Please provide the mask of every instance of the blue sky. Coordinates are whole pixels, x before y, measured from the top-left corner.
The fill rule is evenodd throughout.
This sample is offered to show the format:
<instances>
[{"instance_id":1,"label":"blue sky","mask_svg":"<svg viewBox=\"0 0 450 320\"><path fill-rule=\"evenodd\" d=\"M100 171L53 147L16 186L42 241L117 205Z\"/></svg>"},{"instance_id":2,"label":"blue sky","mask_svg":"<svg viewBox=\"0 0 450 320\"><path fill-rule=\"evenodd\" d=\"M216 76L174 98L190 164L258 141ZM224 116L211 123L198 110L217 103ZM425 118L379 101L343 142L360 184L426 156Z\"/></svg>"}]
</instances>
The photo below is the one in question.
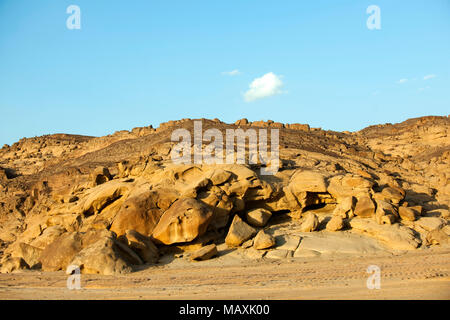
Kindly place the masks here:
<instances>
[{"instance_id":1,"label":"blue sky","mask_svg":"<svg viewBox=\"0 0 450 320\"><path fill-rule=\"evenodd\" d=\"M286 123L308 123L312 126L335 130L358 130L371 124L399 122L411 117L450 114L450 0L371 0L290 1L240 0L117 1L87 0L0 0L0 144L10 144L24 137L63 132L99 136L119 130L184 118L216 118L229 122L245 117L252 121L269 119ZM268 74L275 85L265 97L245 100L251 82ZM66 27L67 7L73 3L81 8L81 30L70 30ZM381 13L381 30L369 30L365 24L369 16L365 9L370 5L378 5ZM235 75L225 74L238 69Z\"/></svg>"}]
</instances>

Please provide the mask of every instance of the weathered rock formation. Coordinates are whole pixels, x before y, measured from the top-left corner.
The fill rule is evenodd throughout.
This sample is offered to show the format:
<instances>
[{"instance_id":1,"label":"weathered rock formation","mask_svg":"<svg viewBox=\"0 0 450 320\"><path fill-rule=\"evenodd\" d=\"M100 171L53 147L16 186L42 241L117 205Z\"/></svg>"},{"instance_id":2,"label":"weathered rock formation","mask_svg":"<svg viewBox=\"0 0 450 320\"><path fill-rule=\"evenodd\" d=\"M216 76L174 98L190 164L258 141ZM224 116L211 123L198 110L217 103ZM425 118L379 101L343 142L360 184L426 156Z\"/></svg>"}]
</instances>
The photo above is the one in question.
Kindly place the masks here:
<instances>
[{"instance_id":1,"label":"weathered rock formation","mask_svg":"<svg viewBox=\"0 0 450 320\"><path fill-rule=\"evenodd\" d=\"M84 273L117 274L129 272L139 265L157 263L160 255L171 250L193 251L191 260L205 260L221 254L216 245L224 242L231 248L241 247L258 257L284 255L296 251L302 236L297 234L284 252L272 253L271 248L278 246L274 236L266 230L278 216L288 214L299 227L299 232L353 232L376 239L386 248L394 250L412 250L421 246L440 245L448 242L450 194L450 119L446 117L424 117L393 125L373 126L354 133L326 131L299 124L283 124L271 121L250 122L245 118L232 125L216 120L202 120L203 130L214 128L223 132L228 129L271 128L280 130L280 165L276 175L260 175L261 164L174 164L171 159L172 148L171 133L176 128L184 128L192 132L194 125L192 120L186 119L161 124L159 128L143 127L99 138L67 135L54 135L25 139L0 149L0 272L16 272L27 268L49 271L64 270L70 265L77 265ZM309 210L321 207L329 208L327 218ZM308 254L300 250L297 257Z\"/></svg>"}]
</instances>

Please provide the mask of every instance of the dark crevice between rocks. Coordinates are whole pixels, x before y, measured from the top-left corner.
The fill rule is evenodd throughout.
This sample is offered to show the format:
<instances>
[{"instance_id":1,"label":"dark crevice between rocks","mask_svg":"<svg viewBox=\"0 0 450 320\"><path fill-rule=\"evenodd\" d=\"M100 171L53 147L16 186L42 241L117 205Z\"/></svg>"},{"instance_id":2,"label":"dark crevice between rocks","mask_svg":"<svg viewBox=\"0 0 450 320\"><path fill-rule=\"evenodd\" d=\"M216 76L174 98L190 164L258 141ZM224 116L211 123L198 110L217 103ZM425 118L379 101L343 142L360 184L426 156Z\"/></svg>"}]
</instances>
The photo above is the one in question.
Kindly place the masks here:
<instances>
[{"instance_id":1,"label":"dark crevice between rocks","mask_svg":"<svg viewBox=\"0 0 450 320\"><path fill-rule=\"evenodd\" d=\"M19 176L20 175L16 172L17 171L11 168L0 167L0 169L2 169L3 170L5 174L7 179L13 179Z\"/></svg>"},{"instance_id":2,"label":"dark crevice between rocks","mask_svg":"<svg viewBox=\"0 0 450 320\"><path fill-rule=\"evenodd\" d=\"M312 204L307 206L303 208L303 212L309 211L312 210L316 210L324 208L327 204L328 203L319 203L317 204Z\"/></svg>"},{"instance_id":3,"label":"dark crevice between rocks","mask_svg":"<svg viewBox=\"0 0 450 320\"><path fill-rule=\"evenodd\" d=\"M267 226L271 226L284 223L287 222L289 222L293 220L294 219L290 216L288 215L292 212L289 210L278 210L280 211L276 211L272 212L272 216L269 221L267 225Z\"/></svg>"},{"instance_id":4,"label":"dark crevice between rocks","mask_svg":"<svg viewBox=\"0 0 450 320\"><path fill-rule=\"evenodd\" d=\"M102 207L98 210L97 214L99 214L108 206L122 197L122 195L120 195L118 196L110 199L103 204ZM91 216L94 214L95 214L93 207L92 207L87 210L88 211L83 212L83 217L86 218Z\"/></svg>"}]
</instances>

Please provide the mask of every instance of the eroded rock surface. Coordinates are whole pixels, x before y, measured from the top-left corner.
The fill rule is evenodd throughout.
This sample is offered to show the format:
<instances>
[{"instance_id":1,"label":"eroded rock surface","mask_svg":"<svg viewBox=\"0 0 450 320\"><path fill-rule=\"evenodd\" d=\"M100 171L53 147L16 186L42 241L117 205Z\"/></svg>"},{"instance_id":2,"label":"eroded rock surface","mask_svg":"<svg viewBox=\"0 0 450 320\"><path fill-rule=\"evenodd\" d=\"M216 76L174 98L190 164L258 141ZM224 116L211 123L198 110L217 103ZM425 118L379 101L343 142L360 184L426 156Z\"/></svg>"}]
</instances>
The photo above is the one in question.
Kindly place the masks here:
<instances>
[{"instance_id":1,"label":"eroded rock surface","mask_svg":"<svg viewBox=\"0 0 450 320\"><path fill-rule=\"evenodd\" d=\"M231 125L215 120L200 119L204 130L216 129L225 134L227 129L279 129L280 157L278 172L273 175L261 175L261 162L253 164L175 164L170 157L176 143L170 140L173 129L184 128L193 133L194 121L189 119L164 123L155 129L151 126L122 131L100 138L60 134L25 139L0 149L0 263L2 272L19 272L24 269L63 270L71 263L78 264L84 273L118 274L132 271L136 265L146 264L150 267L158 261L160 256L178 250L196 252L200 260L208 258L223 243L230 250L243 250L256 259L316 256L328 250L305 245L317 241L307 236L302 249L301 240L306 235L354 232L377 241L389 250L409 250L448 243L450 192L450 119L446 117L425 117L408 120L402 123L373 126L354 133L326 131L303 124L284 124L271 121L250 122L245 118ZM282 216L288 216L297 228L288 234L273 234L268 231ZM318 243L331 246L332 240ZM330 208L321 213L317 208Z\"/></svg>"}]
</instances>

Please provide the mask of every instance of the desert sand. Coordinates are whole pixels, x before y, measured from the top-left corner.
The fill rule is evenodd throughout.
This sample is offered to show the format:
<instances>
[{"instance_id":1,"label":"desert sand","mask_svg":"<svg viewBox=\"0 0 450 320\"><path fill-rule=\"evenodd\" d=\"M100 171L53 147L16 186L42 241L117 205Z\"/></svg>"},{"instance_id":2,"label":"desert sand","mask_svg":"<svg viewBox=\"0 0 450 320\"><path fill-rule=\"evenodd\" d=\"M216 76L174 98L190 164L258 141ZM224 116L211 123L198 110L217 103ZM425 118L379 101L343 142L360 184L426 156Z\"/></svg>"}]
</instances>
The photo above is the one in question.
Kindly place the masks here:
<instances>
[{"instance_id":1,"label":"desert sand","mask_svg":"<svg viewBox=\"0 0 450 320\"><path fill-rule=\"evenodd\" d=\"M47 299L51 300L68 299L221 299L229 300L242 299L300 299L450 299L450 248L440 249L411 252L398 255L386 254L347 256L338 255L315 258L294 258L286 260L244 261L225 256L193 264L189 262L182 261L172 264L163 264L130 274L118 276L92 275L82 275L81 282L82 290L69 290L66 286L67 276L63 271L55 272L29 271L19 274L0 274L0 299ZM367 267L373 264L381 267L381 288L369 290L366 285L368 276Z\"/></svg>"},{"instance_id":2,"label":"desert sand","mask_svg":"<svg viewBox=\"0 0 450 320\"><path fill-rule=\"evenodd\" d=\"M310 127L305 124L285 124L268 121L249 122L244 118L233 124L207 119L171 121L155 129L151 126L118 132L102 138L59 134L23 139L11 146L5 145L0 151L0 299L450 299L450 293L450 212L450 121L449 117L421 117L400 123L372 126L357 132L335 132ZM198 124L221 133L227 130L279 130L279 163L270 162L220 164L174 163L172 153L177 144L170 138L173 130L183 128L190 134ZM71 265L81 271L81 290L68 290L66 270ZM380 287L370 289L367 284L369 266L379 268ZM276 172L265 176L261 170L276 163Z\"/></svg>"}]
</instances>

